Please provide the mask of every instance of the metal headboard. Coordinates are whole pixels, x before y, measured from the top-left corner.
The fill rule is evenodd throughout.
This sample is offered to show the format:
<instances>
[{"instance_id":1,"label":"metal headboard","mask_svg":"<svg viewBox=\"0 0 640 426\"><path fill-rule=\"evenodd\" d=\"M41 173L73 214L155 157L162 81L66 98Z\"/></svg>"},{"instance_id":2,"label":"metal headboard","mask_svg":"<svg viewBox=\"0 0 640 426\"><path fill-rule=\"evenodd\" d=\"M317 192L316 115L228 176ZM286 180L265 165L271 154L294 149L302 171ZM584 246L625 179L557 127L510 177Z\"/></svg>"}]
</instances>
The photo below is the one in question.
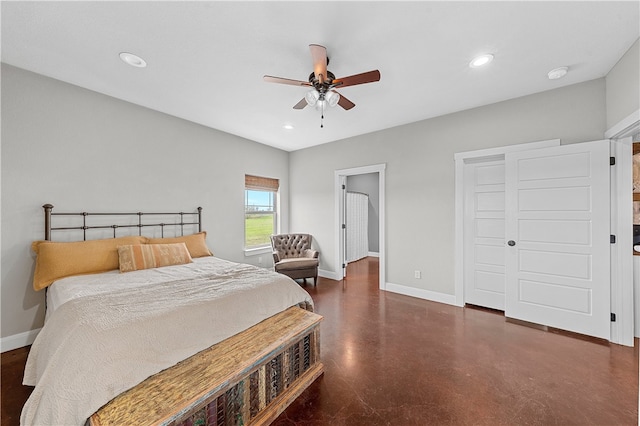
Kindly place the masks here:
<instances>
[{"instance_id":1,"label":"metal headboard","mask_svg":"<svg viewBox=\"0 0 640 426\"><path fill-rule=\"evenodd\" d=\"M161 236L164 237L164 231L165 227L179 227L181 236L184 236L184 226L193 225L197 225L199 233L202 231L202 207L197 207L197 212L175 212L165 213L157 212L147 213L143 212L123 213L90 213L86 212L72 213L57 213L52 212L54 206L50 204L43 205L45 220L45 240L51 241L51 231L64 230L83 230L83 241L87 239L86 231L90 229L113 229L113 238L116 238L116 230L120 228L138 228L138 235L142 235L142 228L147 227L159 227L161 231ZM120 225L116 224L106 225L87 225L88 216L100 216L127 217L138 216L137 224L130 224ZM83 217L81 226L52 227L52 216L81 216ZM179 223L143 223L143 216L175 216L180 218ZM185 216L190 217L197 216L191 221L185 222Z\"/></svg>"}]
</instances>

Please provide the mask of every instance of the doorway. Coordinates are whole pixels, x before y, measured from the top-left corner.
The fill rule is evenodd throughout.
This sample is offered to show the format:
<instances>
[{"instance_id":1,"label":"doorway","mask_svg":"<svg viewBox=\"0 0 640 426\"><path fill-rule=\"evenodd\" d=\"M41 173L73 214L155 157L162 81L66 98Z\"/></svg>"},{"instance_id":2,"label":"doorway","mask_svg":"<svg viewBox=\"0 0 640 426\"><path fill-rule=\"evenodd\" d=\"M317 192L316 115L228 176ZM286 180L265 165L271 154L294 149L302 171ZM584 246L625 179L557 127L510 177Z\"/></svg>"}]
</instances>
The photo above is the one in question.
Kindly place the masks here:
<instances>
[{"instance_id":1,"label":"doorway","mask_svg":"<svg viewBox=\"0 0 640 426\"><path fill-rule=\"evenodd\" d=\"M345 217L346 231L346 262L351 263L367 257L379 257L379 177L377 172L357 175L347 176L346 183Z\"/></svg>"},{"instance_id":2,"label":"doorway","mask_svg":"<svg viewBox=\"0 0 640 426\"><path fill-rule=\"evenodd\" d=\"M341 280L347 275L347 204L346 199L351 179L351 189L362 189L362 182L369 181L365 189L357 192L368 193L369 201L378 200L372 208L376 212L375 217L377 224L377 232L372 233L377 240L377 254L379 258L379 288L384 290L386 281L385 268L385 229L384 222L385 202L384 198L385 178L385 164L337 170L335 172L335 227L336 255L335 264L337 268L336 279ZM375 180L376 185L371 185L371 179ZM375 255L375 251L370 252Z\"/></svg>"}]
</instances>

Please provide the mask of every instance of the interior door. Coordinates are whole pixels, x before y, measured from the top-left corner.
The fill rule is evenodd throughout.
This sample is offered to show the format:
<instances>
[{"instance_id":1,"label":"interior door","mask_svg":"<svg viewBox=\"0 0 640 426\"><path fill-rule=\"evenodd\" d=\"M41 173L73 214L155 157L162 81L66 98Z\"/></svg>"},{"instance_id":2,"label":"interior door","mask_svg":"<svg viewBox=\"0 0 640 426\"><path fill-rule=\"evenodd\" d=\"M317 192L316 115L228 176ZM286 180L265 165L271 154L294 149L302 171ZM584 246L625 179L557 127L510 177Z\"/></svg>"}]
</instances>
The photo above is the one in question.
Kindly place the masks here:
<instances>
[{"instance_id":1,"label":"interior door","mask_svg":"<svg viewBox=\"0 0 640 426\"><path fill-rule=\"evenodd\" d=\"M609 141L597 141L505 154L506 178L505 192L506 208L506 303L505 316L606 339L610 339L610 247L609 228L610 200Z\"/></svg>"},{"instance_id":2,"label":"interior door","mask_svg":"<svg viewBox=\"0 0 640 426\"><path fill-rule=\"evenodd\" d=\"M346 262L351 263L357 261L368 256L369 251L368 230L369 198L367 194L359 193L348 191L346 195L346 239L347 243L346 250Z\"/></svg>"},{"instance_id":3,"label":"interior door","mask_svg":"<svg viewBox=\"0 0 640 426\"><path fill-rule=\"evenodd\" d=\"M465 198L464 203L465 231L464 258L469 260L465 263L464 278L464 302L500 310L505 310L505 163L503 155L501 159L465 164L464 177Z\"/></svg>"}]
</instances>

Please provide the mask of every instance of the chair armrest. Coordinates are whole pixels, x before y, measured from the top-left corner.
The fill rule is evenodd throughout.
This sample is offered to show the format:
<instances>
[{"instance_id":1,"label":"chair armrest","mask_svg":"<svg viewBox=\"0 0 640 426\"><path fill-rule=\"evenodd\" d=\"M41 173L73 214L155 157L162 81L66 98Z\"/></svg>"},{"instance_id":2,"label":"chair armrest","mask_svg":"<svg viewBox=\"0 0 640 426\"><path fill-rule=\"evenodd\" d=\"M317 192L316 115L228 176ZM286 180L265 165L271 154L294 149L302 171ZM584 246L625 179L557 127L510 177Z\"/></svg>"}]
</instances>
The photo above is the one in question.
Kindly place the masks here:
<instances>
[{"instance_id":1,"label":"chair armrest","mask_svg":"<svg viewBox=\"0 0 640 426\"><path fill-rule=\"evenodd\" d=\"M303 254L304 257L309 258L318 258L319 256L319 252L315 250L310 249L306 249L304 253Z\"/></svg>"},{"instance_id":2,"label":"chair armrest","mask_svg":"<svg viewBox=\"0 0 640 426\"><path fill-rule=\"evenodd\" d=\"M272 254L274 262L274 264L280 262L280 257L277 251L273 251Z\"/></svg>"}]
</instances>

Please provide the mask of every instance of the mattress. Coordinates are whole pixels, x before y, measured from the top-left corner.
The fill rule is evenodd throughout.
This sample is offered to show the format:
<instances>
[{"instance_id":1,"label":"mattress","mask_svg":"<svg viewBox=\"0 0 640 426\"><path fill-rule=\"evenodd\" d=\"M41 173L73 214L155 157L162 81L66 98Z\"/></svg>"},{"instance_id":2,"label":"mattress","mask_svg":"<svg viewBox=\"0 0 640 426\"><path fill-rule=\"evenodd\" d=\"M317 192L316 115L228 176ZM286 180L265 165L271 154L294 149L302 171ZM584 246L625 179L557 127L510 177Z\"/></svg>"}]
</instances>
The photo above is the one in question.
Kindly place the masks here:
<instances>
[{"instance_id":1,"label":"mattress","mask_svg":"<svg viewBox=\"0 0 640 426\"><path fill-rule=\"evenodd\" d=\"M191 264L138 271L121 274L116 272L65 278L52 284L47 296L47 321L32 346L27 362L23 384L36 387L22 410L21 424L83 424L88 417L117 395L156 373L276 314L294 305L312 306L313 302L309 294L290 278L262 268L227 261L213 257L195 259Z\"/></svg>"}]
</instances>

